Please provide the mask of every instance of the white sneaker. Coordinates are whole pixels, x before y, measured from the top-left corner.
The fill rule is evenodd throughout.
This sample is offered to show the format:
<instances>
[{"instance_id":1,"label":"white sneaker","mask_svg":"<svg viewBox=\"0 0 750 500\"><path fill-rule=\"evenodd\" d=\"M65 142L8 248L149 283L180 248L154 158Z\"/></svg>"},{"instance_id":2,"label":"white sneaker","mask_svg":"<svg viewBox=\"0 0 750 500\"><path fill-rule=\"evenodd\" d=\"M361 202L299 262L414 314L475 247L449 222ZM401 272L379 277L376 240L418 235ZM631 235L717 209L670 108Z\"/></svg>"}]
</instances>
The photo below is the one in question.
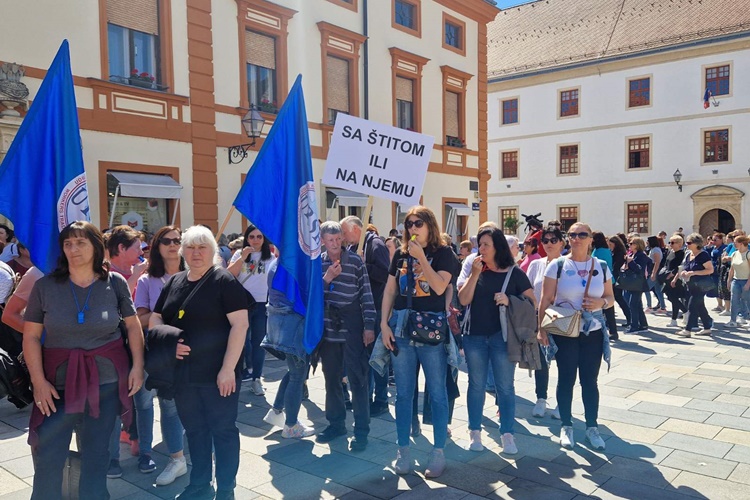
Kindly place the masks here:
<instances>
[{"instance_id":1,"label":"white sneaker","mask_svg":"<svg viewBox=\"0 0 750 500\"><path fill-rule=\"evenodd\" d=\"M604 450L606 446L603 440L600 435L597 427L589 427L586 431L586 439L593 448L597 450Z\"/></svg>"},{"instance_id":2,"label":"white sneaker","mask_svg":"<svg viewBox=\"0 0 750 500\"><path fill-rule=\"evenodd\" d=\"M554 419L559 420L561 419L560 415L559 406L556 406L551 412L551 417Z\"/></svg>"},{"instance_id":3,"label":"white sneaker","mask_svg":"<svg viewBox=\"0 0 750 500\"><path fill-rule=\"evenodd\" d=\"M731 328L738 327L739 325L739 323L735 321L729 321L726 325L726 326Z\"/></svg>"},{"instance_id":4,"label":"white sneaker","mask_svg":"<svg viewBox=\"0 0 750 500\"><path fill-rule=\"evenodd\" d=\"M692 334L691 335L691 331L685 329L679 330L681 331L676 332L676 335L687 338L690 338Z\"/></svg>"},{"instance_id":5,"label":"white sneaker","mask_svg":"<svg viewBox=\"0 0 750 500\"><path fill-rule=\"evenodd\" d=\"M286 439L297 439L311 436L315 433L315 429L311 427L307 427L298 421L295 425L291 427L284 425L281 436Z\"/></svg>"},{"instance_id":6,"label":"white sneaker","mask_svg":"<svg viewBox=\"0 0 750 500\"><path fill-rule=\"evenodd\" d=\"M667 326L670 327L677 327L679 326L677 321L675 320L671 320L668 324Z\"/></svg>"},{"instance_id":7,"label":"white sneaker","mask_svg":"<svg viewBox=\"0 0 750 500\"><path fill-rule=\"evenodd\" d=\"M532 411L532 415L539 418L544 417L547 409L546 403L546 399L538 398Z\"/></svg>"},{"instance_id":8,"label":"white sneaker","mask_svg":"<svg viewBox=\"0 0 750 500\"><path fill-rule=\"evenodd\" d=\"M568 449L572 449L575 445L574 431L572 426L563 426L561 429L560 438L560 442L561 446Z\"/></svg>"},{"instance_id":9,"label":"white sneaker","mask_svg":"<svg viewBox=\"0 0 750 500\"><path fill-rule=\"evenodd\" d=\"M264 417L263 421L273 426L283 428L285 427L285 416L282 410L278 410L271 408Z\"/></svg>"},{"instance_id":10,"label":"white sneaker","mask_svg":"<svg viewBox=\"0 0 750 500\"><path fill-rule=\"evenodd\" d=\"M480 452L484 450L484 447L481 440L481 430L470 430L470 440L469 451L475 451Z\"/></svg>"},{"instance_id":11,"label":"white sneaker","mask_svg":"<svg viewBox=\"0 0 750 500\"><path fill-rule=\"evenodd\" d=\"M741 325L745 325L747 322L747 320L741 317L737 319L737 323Z\"/></svg>"},{"instance_id":12,"label":"white sneaker","mask_svg":"<svg viewBox=\"0 0 750 500\"><path fill-rule=\"evenodd\" d=\"M721 316L731 316L731 311L729 310L724 310L718 315Z\"/></svg>"},{"instance_id":13,"label":"white sneaker","mask_svg":"<svg viewBox=\"0 0 750 500\"><path fill-rule=\"evenodd\" d=\"M264 389L261 383L260 379L255 379L250 381L250 388L253 393L258 396L263 396L265 393Z\"/></svg>"},{"instance_id":14,"label":"white sneaker","mask_svg":"<svg viewBox=\"0 0 750 500\"><path fill-rule=\"evenodd\" d=\"M514 436L510 433L506 433L501 436L502 445L504 454L513 455L518 453L518 450L514 440Z\"/></svg>"},{"instance_id":15,"label":"white sneaker","mask_svg":"<svg viewBox=\"0 0 750 500\"><path fill-rule=\"evenodd\" d=\"M695 334L699 336L711 336L712 334L712 332L711 328L706 328L704 329L695 333Z\"/></svg>"},{"instance_id":16,"label":"white sneaker","mask_svg":"<svg viewBox=\"0 0 750 500\"><path fill-rule=\"evenodd\" d=\"M155 484L158 486L164 486L173 483L177 478L186 474L187 472L187 466L185 456L177 458L171 458L164 470L156 479Z\"/></svg>"}]
</instances>

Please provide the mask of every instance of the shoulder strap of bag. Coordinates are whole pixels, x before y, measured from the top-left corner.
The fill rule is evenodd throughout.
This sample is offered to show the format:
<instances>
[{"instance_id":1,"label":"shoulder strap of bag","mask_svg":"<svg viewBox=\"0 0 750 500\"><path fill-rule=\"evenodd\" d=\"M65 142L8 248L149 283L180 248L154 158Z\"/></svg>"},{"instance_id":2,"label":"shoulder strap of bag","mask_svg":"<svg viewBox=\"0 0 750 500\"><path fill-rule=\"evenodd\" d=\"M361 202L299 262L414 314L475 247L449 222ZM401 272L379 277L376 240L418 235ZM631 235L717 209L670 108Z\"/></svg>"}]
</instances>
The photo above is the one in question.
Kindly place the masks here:
<instances>
[{"instance_id":1,"label":"shoulder strap of bag","mask_svg":"<svg viewBox=\"0 0 750 500\"><path fill-rule=\"evenodd\" d=\"M587 281L584 293L584 297L587 297L591 281L592 281L593 277L593 273L595 265L595 262L593 257L592 259L591 268L589 272L589 278Z\"/></svg>"},{"instance_id":2,"label":"shoulder strap of bag","mask_svg":"<svg viewBox=\"0 0 750 500\"><path fill-rule=\"evenodd\" d=\"M562 256L557 259L557 265L558 265L556 278L559 282L564 264L565 257L563 256Z\"/></svg>"},{"instance_id":3,"label":"shoulder strap of bag","mask_svg":"<svg viewBox=\"0 0 750 500\"><path fill-rule=\"evenodd\" d=\"M407 280L406 299L406 303L407 309L412 309L412 298L414 289L413 268L413 258L409 255L407 255Z\"/></svg>"},{"instance_id":4,"label":"shoulder strap of bag","mask_svg":"<svg viewBox=\"0 0 750 500\"><path fill-rule=\"evenodd\" d=\"M186 310L186 306L211 275L215 272L216 268L217 267L213 266L204 274L190 293L185 299L182 303L178 310L178 311L182 311ZM164 321L166 324L170 324L174 321L175 317L172 317L169 322Z\"/></svg>"},{"instance_id":5,"label":"shoulder strap of bag","mask_svg":"<svg viewBox=\"0 0 750 500\"><path fill-rule=\"evenodd\" d=\"M505 293L512 273L514 268L517 266L513 265L514 266L510 267L508 271L501 290L501 293Z\"/></svg>"}]
</instances>

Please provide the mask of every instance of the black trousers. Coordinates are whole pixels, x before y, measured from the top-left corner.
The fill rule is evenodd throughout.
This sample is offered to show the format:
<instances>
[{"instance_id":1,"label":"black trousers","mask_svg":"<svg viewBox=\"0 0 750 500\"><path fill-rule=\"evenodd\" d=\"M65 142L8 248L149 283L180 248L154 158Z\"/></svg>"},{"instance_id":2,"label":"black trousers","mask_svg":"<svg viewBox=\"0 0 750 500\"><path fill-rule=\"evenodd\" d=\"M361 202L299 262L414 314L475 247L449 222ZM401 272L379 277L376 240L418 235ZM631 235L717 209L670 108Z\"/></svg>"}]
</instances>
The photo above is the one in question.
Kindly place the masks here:
<instances>
[{"instance_id":1,"label":"black trousers","mask_svg":"<svg viewBox=\"0 0 750 500\"><path fill-rule=\"evenodd\" d=\"M217 386L201 386L180 384L175 393L175 401L178 414L186 432L192 464L190 484L198 486L208 485L212 479L212 452L215 453L216 465L217 490L233 490L239 465L240 444L239 433L236 423L238 410L239 390L227 397L221 397ZM238 390L241 383L237 380Z\"/></svg>"},{"instance_id":2,"label":"black trousers","mask_svg":"<svg viewBox=\"0 0 750 500\"><path fill-rule=\"evenodd\" d=\"M541 369L534 371L535 385L535 391L537 399L548 399L549 369L549 368L541 343L539 347L541 355L542 365Z\"/></svg>"},{"instance_id":3,"label":"black trousers","mask_svg":"<svg viewBox=\"0 0 750 500\"><path fill-rule=\"evenodd\" d=\"M615 300L624 314L626 319L626 324L631 325L631 319L630 308L628 303L625 299L623 295L623 290L617 287L613 287L613 289Z\"/></svg>"},{"instance_id":4,"label":"black trousers","mask_svg":"<svg viewBox=\"0 0 750 500\"><path fill-rule=\"evenodd\" d=\"M46 417L38 429L39 444L33 451L33 456L35 472L31 500L56 500L62 498L62 476L69 449L71 439L74 428L80 430L79 438L81 455L81 470L79 496L80 500L105 500L110 498L107 488L107 480L106 476L109 465L109 438L114 428L115 418L120 412L120 403L117 382L100 386L99 418L89 416L88 407L85 413L69 414L65 413L64 392L60 391L61 399L55 402L57 411Z\"/></svg>"},{"instance_id":5,"label":"black trousers","mask_svg":"<svg viewBox=\"0 0 750 500\"><path fill-rule=\"evenodd\" d=\"M325 381L326 393L325 414L330 426L345 429L346 408L341 384L345 371L347 376L354 416L354 436L366 438L370 430L369 361L369 355L360 334L347 334L346 342L330 342L323 340L320 347L320 358Z\"/></svg>"},{"instance_id":6,"label":"black trousers","mask_svg":"<svg viewBox=\"0 0 750 500\"><path fill-rule=\"evenodd\" d=\"M598 375L602 359L603 347L603 333L601 329L591 332L587 335L582 333L578 337L574 338L555 336L554 340L558 348L555 358L558 366L558 384L556 393L561 420L563 426L572 426L572 413L571 409L576 375L580 376L580 381L587 427L596 427L597 423L599 402Z\"/></svg>"}]
</instances>

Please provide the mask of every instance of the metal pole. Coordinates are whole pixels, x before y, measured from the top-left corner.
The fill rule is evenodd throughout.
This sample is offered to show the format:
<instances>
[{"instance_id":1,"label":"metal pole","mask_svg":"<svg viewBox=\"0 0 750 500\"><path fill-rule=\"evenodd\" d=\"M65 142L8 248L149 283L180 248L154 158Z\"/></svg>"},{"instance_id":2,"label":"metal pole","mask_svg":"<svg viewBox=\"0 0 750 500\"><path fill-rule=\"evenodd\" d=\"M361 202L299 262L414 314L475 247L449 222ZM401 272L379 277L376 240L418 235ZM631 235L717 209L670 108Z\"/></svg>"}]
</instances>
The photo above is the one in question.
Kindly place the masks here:
<instances>
[{"instance_id":1,"label":"metal pole","mask_svg":"<svg viewBox=\"0 0 750 500\"><path fill-rule=\"evenodd\" d=\"M113 205L111 210L111 214L109 222L109 229L113 228L112 227L115 213L115 210L117 202L120 189L119 183L118 185L115 192L115 193Z\"/></svg>"}]
</instances>

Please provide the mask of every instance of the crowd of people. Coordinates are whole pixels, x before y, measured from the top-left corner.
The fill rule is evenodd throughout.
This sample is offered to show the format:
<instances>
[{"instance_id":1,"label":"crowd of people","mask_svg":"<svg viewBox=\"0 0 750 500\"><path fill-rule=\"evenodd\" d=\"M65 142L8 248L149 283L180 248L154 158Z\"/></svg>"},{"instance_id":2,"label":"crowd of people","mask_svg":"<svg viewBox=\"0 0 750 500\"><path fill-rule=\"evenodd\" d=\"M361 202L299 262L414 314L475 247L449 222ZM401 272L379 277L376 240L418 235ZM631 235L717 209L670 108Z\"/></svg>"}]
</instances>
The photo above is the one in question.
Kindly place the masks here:
<instances>
[{"instance_id":1,"label":"crowd of people","mask_svg":"<svg viewBox=\"0 0 750 500\"><path fill-rule=\"evenodd\" d=\"M35 399L28 432L35 468L32 499L61 499L63 472L74 430L81 451L80 498L108 498L106 478L121 477L120 442L129 443L141 473L153 473L154 397L159 402L161 432L171 458L154 483L166 486L188 472L182 437L187 437L191 457L190 482L177 499L233 499L240 452L237 418L240 384L247 383L253 395L264 397L263 370L267 352L286 362L286 370L264 422L281 429L282 439L314 438L323 444L347 435L346 411L354 412L353 436L347 445L354 454L367 448L371 417L388 411L388 378L394 377L396 445L394 471L408 475L416 465L410 454L411 439L421 433L418 417L419 371L425 372L423 422L433 425L432 451L423 471L426 477L439 477L447 466L444 449L449 436L460 366L468 373L469 450L483 451L483 414L488 387L494 392L503 454L515 455L515 366L534 370L537 401L531 415L560 419L559 444L567 449L576 446L572 410L575 381L580 377L587 443L597 451L606 448L598 430L599 391L597 381L602 361L611 362L610 342L620 339L614 303L623 311L625 334L647 334L649 315L670 315L678 336L712 335L713 323L704 298L717 298L713 312L731 317L727 327L738 328L750 320L750 266L747 235L739 230L706 238L697 233L606 235L579 221L564 229L559 221L536 222L522 242L486 221L475 236L456 245L440 230L434 212L418 205L407 212L402 232L393 229L387 238L355 216L321 223L324 324L322 340L311 354L304 347L304 317L296 312L292 300L272 285L279 264L277 248L251 223L241 236L216 238L205 226L159 228L150 239L126 225L103 232L88 222L72 222L59 235L61 255L57 268L46 276L31 264L28 253L7 225L0 225L0 301L3 321L21 340ZM311 366L321 363L325 382L325 429L315 429L298 418ZM549 310L574 310L581 325L564 334L547 323ZM552 359L557 367L556 408L547 408L549 376Z\"/></svg>"}]
</instances>

